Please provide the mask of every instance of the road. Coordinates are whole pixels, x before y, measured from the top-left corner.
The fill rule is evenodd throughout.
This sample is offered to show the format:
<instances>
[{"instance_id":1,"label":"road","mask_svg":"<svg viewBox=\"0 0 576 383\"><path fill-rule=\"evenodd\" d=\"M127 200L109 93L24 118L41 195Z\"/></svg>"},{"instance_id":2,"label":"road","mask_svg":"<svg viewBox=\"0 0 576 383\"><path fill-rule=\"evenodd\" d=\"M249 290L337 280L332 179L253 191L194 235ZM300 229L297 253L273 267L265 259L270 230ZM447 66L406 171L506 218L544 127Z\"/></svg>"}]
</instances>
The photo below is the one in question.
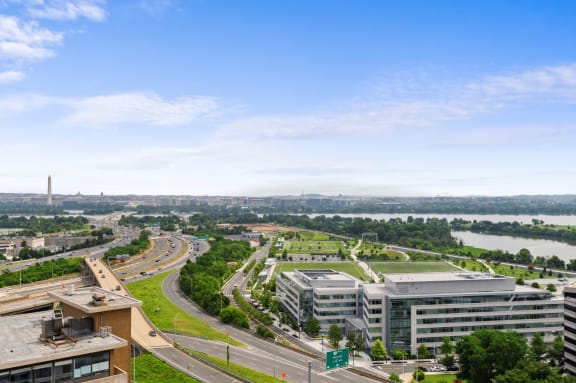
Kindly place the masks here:
<instances>
[{"instance_id":1,"label":"road","mask_svg":"<svg viewBox=\"0 0 576 383\"><path fill-rule=\"evenodd\" d=\"M374 380L362 377L342 369L326 372L323 367L323 363L317 358L312 358L283 346L258 337L244 330L224 324L220 320L209 315L200 309L180 292L177 281L178 273L173 273L166 278L162 287L164 295L183 310L207 323L213 327L248 345L247 348L231 346L231 361L238 363L273 376L275 372L278 378L283 371L288 375L287 380L293 382L307 382L307 367L308 361L313 360L313 383L336 383L340 382L373 383ZM222 342L208 341L176 334L176 338L178 342L192 349L220 357L226 359L226 344Z\"/></svg>"}]
</instances>

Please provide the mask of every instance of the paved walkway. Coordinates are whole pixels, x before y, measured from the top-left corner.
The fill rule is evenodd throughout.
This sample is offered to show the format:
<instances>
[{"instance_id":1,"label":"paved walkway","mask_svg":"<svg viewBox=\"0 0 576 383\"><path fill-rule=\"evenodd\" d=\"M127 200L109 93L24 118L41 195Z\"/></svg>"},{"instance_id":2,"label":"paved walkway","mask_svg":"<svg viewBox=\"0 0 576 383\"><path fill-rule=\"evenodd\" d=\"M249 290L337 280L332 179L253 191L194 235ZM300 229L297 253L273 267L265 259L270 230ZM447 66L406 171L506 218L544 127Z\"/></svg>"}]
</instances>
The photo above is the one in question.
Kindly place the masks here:
<instances>
[{"instance_id":1,"label":"paved walkway","mask_svg":"<svg viewBox=\"0 0 576 383\"><path fill-rule=\"evenodd\" d=\"M370 269L369 265L368 265L363 261L359 260L356 254L357 254L362 243L362 240L359 240L357 245L352 249L350 255L353 260L358 264L375 283L379 283L381 282L381 278L375 273Z\"/></svg>"}]
</instances>

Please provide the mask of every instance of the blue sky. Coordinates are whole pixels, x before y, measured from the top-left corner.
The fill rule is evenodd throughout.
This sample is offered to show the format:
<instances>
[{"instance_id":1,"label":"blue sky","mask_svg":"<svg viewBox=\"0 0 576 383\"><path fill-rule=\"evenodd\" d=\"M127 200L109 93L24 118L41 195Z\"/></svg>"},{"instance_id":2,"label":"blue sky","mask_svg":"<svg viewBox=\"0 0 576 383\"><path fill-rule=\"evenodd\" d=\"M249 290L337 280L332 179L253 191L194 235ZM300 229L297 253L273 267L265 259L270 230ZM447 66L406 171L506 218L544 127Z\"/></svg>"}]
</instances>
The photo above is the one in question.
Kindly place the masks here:
<instances>
[{"instance_id":1,"label":"blue sky","mask_svg":"<svg viewBox=\"0 0 576 383\"><path fill-rule=\"evenodd\" d=\"M576 1L490 1L272 0L0 0L0 192L45 192L46 178L51 173L54 193L112 194L277 195L308 193L387 196L576 194Z\"/></svg>"}]
</instances>

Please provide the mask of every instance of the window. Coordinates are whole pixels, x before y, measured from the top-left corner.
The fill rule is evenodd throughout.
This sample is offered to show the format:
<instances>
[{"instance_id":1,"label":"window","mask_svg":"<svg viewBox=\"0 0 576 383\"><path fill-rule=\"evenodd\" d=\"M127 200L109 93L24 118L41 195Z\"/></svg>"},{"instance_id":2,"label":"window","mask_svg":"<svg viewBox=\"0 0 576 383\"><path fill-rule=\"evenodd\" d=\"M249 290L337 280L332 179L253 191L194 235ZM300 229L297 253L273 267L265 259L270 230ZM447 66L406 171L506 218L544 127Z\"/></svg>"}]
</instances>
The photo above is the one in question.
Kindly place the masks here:
<instances>
[{"instance_id":1,"label":"window","mask_svg":"<svg viewBox=\"0 0 576 383\"><path fill-rule=\"evenodd\" d=\"M30 367L26 367L26 368L17 369L11 371L11 382L14 383L28 383L32 381L32 371Z\"/></svg>"},{"instance_id":2,"label":"window","mask_svg":"<svg viewBox=\"0 0 576 383\"><path fill-rule=\"evenodd\" d=\"M54 363L54 374L56 383L65 382L71 380L73 377L73 372L72 359L67 359L69 360L64 360L58 361Z\"/></svg>"},{"instance_id":3,"label":"window","mask_svg":"<svg viewBox=\"0 0 576 383\"><path fill-rule=\"evenodd\" d=\"M33 366L34 383L51 383L52 381L52 363L47 363L49 364L45 364Z\"/></svg>"},{"instance_id":4,"label":"window","mask_svg":"<svg viewBox=\"0 0 576 383\"><path fill-rule=\"evenodd\" d=\"M93 359L89 356L85 356L83 357L75 358L74 361L74 378L77 378L90 375L92 374L92 370L91 359Z\"/></svg>"}]
</instances>

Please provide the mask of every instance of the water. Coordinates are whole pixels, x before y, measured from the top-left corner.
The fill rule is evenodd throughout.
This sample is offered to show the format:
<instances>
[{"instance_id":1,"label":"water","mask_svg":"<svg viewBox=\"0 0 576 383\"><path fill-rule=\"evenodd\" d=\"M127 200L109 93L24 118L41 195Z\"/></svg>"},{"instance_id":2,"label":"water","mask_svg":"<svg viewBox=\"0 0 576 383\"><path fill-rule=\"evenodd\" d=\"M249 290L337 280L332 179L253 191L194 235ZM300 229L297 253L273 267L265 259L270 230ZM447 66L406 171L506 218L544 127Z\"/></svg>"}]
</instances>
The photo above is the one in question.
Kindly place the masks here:
<instances>
[{"instance_id":1,"label":"water","mask_svg":"<svg viewBox=\"0 0 576 383\"><path fill-rule=\"evenodd\" d=\"M534 257L539 256L545 257L555 255L566 262L571 259L576 259L576 246L572 246L565 243L551 240L533 239L507 236L491 235L468 232L461 232L453 231L452 235L457 238L462 240L465 245L491 250L495 250L499 249L505 251L515 254L522 248L527 248ZM400 218L405 221L410 215L414 218L446 218L449 222L457 217L468 221L515 222L526 224L532 224L532 219L542 220L546 224L569 225L576 225L576 216L532 215L477 215L455 214L337 214L342 217L352 218L356 217L369 218L376 220L388 220L392 218ZM326 214L328 218L336 214ZM310 215L311 218L322 214Z\"/></svg>"},{"instance_id":2,"label":"water","mask_svg":"<svg viewBox=\"0 0 576 383\"><path fill-rule=\"evenodd\" d=\"M576 259L576 246L572 246L565 243L549 240L523 238L507 236L491 235L468 232L453 231L452 234L455 238L461 239L465 245L482 248L490 250L495 250L499 249L505 251L515 254L522 248L527 248L534 257L539 256L545 257L555 255L566 262L572 259Z\"/></svg>"}]
</instances>

